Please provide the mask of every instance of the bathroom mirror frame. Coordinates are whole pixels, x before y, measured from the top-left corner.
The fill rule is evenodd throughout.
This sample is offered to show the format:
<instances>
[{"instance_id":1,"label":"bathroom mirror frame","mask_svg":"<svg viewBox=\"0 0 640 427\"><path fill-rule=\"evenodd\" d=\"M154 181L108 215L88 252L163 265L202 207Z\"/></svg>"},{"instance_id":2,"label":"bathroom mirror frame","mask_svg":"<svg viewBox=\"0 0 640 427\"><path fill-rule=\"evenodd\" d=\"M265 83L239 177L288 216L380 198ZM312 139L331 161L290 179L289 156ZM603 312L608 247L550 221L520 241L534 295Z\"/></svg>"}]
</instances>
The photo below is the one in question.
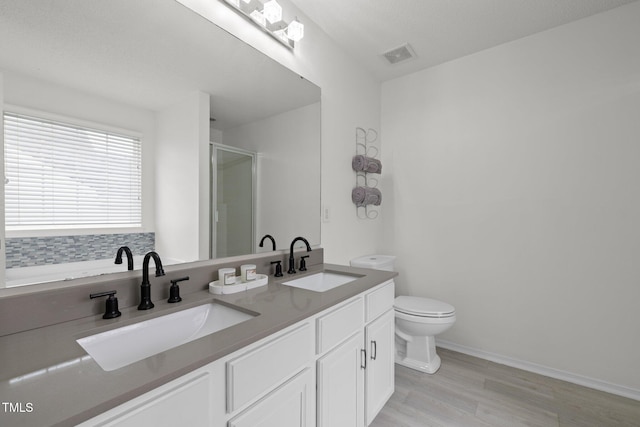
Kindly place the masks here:
<instances>
[{"instance_id":1,"label":"bathroom mirror frame","mask_svg":"<svg viewBox=\"0 0 640 427\"><path fill-rule=\"evenodd\" d=\"M314 246L320 246L320 88L174 0L131 2L124 0L105 2L94 0L73 1L67 5L67 11L43 1L39 9L20 0L9 0L0 6L0 75L28 75L28 79L50 82L60 87L70 87L79 92L105 98L154 112L169 108L189 93L199 91L211 95L209 105L215 131L224 132L305 106L312 106L317 113L317 134L306 138L316 140L311 159L317 159L317 176L312 176L304 187L316 198L308 215L296 213L314 226L309 232L299 228L299 221L291 221L297 227L289 231L263 230L276 237L280 250L286 247L292 236L305 235ZM202 70L194 70L193 56L211 56ZM236 87L233 94L228 81L245 81L246 87ZM144 40L125 40L128 34L145 35ZM107 37L101 32L101 22L111 31L118 31ZM5 90L5 101L12 104L9 91ZM74 40L73 49L68 49L70 40ZM79 28L88 32L84 35L78 34ZM39 58L35 52L48 52ZM188 261L203 261L206 256ZM262 235L258 225L257 238ZM39 95L34 88L34 98Z\"/></svg>"}]
</instances>

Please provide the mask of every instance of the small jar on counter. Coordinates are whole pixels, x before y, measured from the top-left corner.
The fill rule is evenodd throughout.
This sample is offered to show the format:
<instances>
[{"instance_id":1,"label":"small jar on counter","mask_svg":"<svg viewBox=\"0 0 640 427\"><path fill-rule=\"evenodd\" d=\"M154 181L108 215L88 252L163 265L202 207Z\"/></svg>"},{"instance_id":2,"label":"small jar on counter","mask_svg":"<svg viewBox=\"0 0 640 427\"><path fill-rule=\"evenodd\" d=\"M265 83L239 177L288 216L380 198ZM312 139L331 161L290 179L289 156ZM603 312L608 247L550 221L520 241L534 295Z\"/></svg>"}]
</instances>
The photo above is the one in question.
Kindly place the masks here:
<instances>
[{"instance_id":1,"label":"small jar on counter","mask_svg":"<svg viewBox=\"0 0 640 427\"><path fill-rule=\"evenodd\" d=\"M241 265L241 277L242 281L246 282L255 280L256 278L256 265L252 264L244 264L246 265Z\"/></svg>"},{"instance_id":2,"label":"small jar on counter","mask_svg":"<svg viewBox=\"0 0 640 427\"><path fill-rule=\"evenodd\" d=\"M235 273L235 269L233 268L220 268L222 269L218 269L218 273L219 283L222 285L228 285L235 284L235 280L236 278Z\"/></svg>"}]
</instances>

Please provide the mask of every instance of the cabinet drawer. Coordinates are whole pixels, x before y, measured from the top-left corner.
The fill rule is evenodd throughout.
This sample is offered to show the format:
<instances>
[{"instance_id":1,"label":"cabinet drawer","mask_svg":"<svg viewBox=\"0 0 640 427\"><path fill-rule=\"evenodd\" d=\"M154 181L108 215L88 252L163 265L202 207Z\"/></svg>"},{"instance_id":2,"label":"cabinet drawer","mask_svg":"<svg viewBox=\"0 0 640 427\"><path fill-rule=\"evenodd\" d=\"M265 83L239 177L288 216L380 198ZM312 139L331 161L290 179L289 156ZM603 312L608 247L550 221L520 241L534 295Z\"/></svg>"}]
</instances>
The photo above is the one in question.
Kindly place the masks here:
<instances>
[{"instance_id":1,"label":"cabinet drawer","mask_svg":"<svg viewBox=\"0 0 640 427\"><path fill-rule=\"evenodd\" d=\"M394 283L393 280L389 281L383 286L365 295L366 313L365 322L370 322L385 312L393 307L395 296Z\"/></svg>"},{"instance_id":2,"label":"cabinet drawer","mask_svg":"<svg viewBox=\"0 0 640 427\"><path fill-rule=\"evenodd\" d=\"M233 412L255 398L292 376L312 360L313 356L313 331L311 326L306 323L249 351L227 362L226 366L227 380L227 413Z\"/></svg>"},{"instance_id":3,"label":"cabinet drawer","mask_svg":"<svg viewBox=\"0 0 640 427\"><path fill-rule=\"evenodd\" d=\"M363 327L363 323L364 303L362 298L358 298L320 317L316 320L317 334L316 350L317 354L324 353L348 337L354 332Z\"/></svg>"}]
</instances>

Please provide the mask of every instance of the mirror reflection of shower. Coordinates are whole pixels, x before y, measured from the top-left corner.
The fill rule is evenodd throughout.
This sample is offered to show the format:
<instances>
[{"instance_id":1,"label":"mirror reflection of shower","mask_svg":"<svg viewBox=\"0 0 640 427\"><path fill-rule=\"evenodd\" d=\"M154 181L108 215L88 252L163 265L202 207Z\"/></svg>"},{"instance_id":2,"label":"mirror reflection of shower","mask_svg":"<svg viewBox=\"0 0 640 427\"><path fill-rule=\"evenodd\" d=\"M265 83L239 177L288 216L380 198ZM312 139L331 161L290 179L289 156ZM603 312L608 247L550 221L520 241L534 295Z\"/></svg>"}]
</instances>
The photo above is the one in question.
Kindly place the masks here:
<instances>
[{"instance_id":1,"label":"mirror reflection of shower","mask_svg":"<svg viewBox=\"0 0 640 427\"><path fill-rule=\"evenodd\" d=\"M211 258L216 258L240 255L255 252L256 204L256 167L257 157L256 153L212 142L211 147L211 220L211 245L210 252Z\"/></svg>"}]
</instances>

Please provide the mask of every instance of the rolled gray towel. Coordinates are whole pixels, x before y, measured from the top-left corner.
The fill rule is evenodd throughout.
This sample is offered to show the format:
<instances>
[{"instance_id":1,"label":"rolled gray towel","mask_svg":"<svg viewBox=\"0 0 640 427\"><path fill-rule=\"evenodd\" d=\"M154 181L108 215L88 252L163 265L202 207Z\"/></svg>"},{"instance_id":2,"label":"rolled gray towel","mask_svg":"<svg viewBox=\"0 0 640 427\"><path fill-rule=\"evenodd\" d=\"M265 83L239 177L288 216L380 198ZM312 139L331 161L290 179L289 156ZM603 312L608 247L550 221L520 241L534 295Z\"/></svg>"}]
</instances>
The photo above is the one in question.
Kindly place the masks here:
<instances>
[{"instance_id":1,"label":"rolled gray towel","mask_svg":"<svg viewBox=\"0 0 640 427\"><path fill-rule=\"evenodd\" d=\"M362 186L357 186L352 191L352 199L353 203L355 203L357 207L363 207L369 205L373 205L377 206L381 204L381 193L379 189L370 187Z\"/></svg>"},{"instance_id":2,"label":"rolled gray towel","mask_svg":"<svg viewBox=\"0 0 640 427\"><path fill-rule=\"evenodd\" d=\"M353 170L357 172L376 173L380 174L382 167L380 160L362 155L355 155L352 160L352 166Z\"/></svg>"}]
</instances>

